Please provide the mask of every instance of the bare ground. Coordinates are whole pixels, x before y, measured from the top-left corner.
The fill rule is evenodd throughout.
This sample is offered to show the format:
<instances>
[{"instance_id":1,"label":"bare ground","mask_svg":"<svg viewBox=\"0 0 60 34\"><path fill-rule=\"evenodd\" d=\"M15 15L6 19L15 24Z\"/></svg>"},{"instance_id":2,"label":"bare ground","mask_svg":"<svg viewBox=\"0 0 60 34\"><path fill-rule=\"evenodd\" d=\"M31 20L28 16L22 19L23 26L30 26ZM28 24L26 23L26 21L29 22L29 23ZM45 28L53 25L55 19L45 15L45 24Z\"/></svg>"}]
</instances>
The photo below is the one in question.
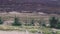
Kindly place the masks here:
<instances>
[{"instance_id":1,"label":"bare ground","mask_svg":"<svg viewBox=\"0 0 60 34\"><path fill-rule=\"evenodd\" d=\"M17 31L0 31L0 34L32 34L30 33L23 32Z\"/></svg>"}]
</instances>

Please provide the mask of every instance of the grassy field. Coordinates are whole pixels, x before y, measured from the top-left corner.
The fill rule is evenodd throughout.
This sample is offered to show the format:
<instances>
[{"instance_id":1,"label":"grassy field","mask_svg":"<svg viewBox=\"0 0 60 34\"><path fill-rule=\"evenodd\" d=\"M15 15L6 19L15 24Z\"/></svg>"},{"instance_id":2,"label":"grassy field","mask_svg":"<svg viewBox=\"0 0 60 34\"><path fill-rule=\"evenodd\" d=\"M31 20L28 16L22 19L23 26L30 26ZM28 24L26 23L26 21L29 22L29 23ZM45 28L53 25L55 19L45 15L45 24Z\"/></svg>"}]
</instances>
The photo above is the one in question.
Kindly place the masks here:
<instances>
[{"instance_id":1,"label":"grassy field","mask_svg":"<svg viewBox=\"0 0 60 34\"><path fill-rule=\"evenodd\" d=\"M29 24L32 18L33 19L34 19L36 23L39 23L37 22L41 20L46 22L46 23L50 22L48 20L50 16L46 15L44 15L32 14L27 13L26 15L25 13L23 14L24 13L18 14L10 14L6 13L8 14L0 14L0 18L1 16L3 20L6 21L13 21L14 19L14 17L18 17L20 20L22 24L26 23L26 20ZM45 33L43 34L52 34L52 28L45 27L37 26L23 26L25 25L21 26L12 26L4 25L0 25L0 30L5 31L24 31L28 30L30 32L34 33L39 31L40 32L41 31ZM58 30L56 34L60 34L60 30L59 32Z\"/></svg>"},{"instance_id":2,"label":"grassy field","mask_svg":"<svg viewBox=\"0 0 60 34\"><path fill-rule=\"evenodd\" d=\"M51 28L42 27L38 26L6 26L0 25L0 30L5 31L24 31L28 30L28 31L33 33L41 31L40 32L42 31L43 32L46 34L52 34L52 32ZM57 34L60 34L60 31L57 30Z\"/></svg>"}]
</instances>

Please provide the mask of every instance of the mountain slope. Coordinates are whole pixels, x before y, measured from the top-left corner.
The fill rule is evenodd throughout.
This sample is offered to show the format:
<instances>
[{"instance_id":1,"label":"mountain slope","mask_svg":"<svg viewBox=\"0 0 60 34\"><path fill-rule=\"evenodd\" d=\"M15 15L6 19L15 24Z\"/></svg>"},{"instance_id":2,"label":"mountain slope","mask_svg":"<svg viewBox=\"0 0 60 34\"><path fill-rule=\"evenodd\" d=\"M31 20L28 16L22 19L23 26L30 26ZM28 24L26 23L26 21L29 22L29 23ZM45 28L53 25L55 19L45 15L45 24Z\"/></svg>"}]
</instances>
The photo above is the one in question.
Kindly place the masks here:
<instances>
[{"instance_id":1,"label":"mountain slope","mask_svg":"<svg viewBox=\"0 0 60 34\"><path fill-rule=\"evenodd\" d=\"M51 13L60 14L60 0L0 0L0 11L8 11L6 12L13 11L21 11L19 12L23 11L27 11L34 12L34 11L39 12Z\"/></svg>"}]
</instances>

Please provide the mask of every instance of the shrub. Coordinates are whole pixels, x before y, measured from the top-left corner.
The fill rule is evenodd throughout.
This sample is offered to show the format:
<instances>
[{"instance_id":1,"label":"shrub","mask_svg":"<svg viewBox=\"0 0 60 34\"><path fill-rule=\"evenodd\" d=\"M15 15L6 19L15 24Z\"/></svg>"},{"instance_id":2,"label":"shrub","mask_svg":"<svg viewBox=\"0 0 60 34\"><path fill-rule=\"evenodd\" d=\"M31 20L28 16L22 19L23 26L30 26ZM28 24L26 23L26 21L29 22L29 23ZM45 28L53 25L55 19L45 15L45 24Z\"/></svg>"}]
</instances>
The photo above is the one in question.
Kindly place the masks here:
<instances>
[{"instance_id":1,"label":"shrub","mask_svg":"<svg viewBox=\"0 0 60 34\"><path fill-rule=\"evenodd\" d=\"M42 26L46 27L46 24L42 24Z\"/></svg>"},{"instance_id":2,"label":"shrub","mask_svg":"<svg viewBox=\"0 0 60 34\"><path fill-rule=\"evenodd\" d=\"M15 17L14 19L14 23L11 25L16 26L21 26L22 25L20 21L19 23L19 18Z\"/></svg>"},{"instance_id":3,"label":"shrub","mask_svg":"<svg viewBox=\"0 0 60 34\"><path fill-rule=\"evenodd\" d=\"M53 17L52 16L50 20L49 18L50 23L50 27L56 28L54 27L56 27L58 22L58 18Z\"/></svg>"},{"instance_id":4,"label":"shrub","mask_svg":"<svg viewBox=\"0 0 60 34\"><path fill-rule=\"evenodd\" d=\"M56 28L60 29L60 23L59 21Z\"/></svg>"},{"instance_id":5,"label":"shrub","mask_svg":"<svg viewBox=\"0 0 60 34\"><path fill-rule=\"evenodd\" d=\"M35 25L34 22L35 24L34 19L32 19L30 25L35 26Z\"/></svg>"},{"instance_id":6,"label":"shrub","mask_svg":"<svg viewBox=\"0 0 60 34\"><path fill-rule=\"evenodd\" d=\"M1 17L0 18L0 24L3 24L3 21Z\"/></svg>"},{"instance_id":7,"label":"shrub","mask_svg":"<svg viewBox=\"0 0 60 34\"><path fill-rule=\"evenodd\" d=\"M40 20L38 21L39 25L39 26L43 26L46 27L45 21L44 20Z\"/></svg>"}]
</instances>

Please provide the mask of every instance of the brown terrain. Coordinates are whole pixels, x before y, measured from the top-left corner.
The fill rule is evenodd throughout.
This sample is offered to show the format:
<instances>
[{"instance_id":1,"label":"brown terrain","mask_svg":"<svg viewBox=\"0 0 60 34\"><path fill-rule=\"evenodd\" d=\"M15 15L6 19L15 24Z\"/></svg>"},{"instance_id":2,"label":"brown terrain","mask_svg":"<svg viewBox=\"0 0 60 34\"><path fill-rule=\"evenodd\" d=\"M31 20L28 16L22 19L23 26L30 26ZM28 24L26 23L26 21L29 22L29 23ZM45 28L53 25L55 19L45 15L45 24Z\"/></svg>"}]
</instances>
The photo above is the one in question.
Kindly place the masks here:
<instances>
[{"instance_id":1,"label":"brown terrain","mask_svg":"<svg viewBox=\"0 0 60 34\"><path fill-rule=\"evenodd\" d=\"M60 0L32 0L34 1L30 0L0 0L0 12L12 12L10 11L22 12L27 11L24 13L32 13L37 12L35 13L39 12L43 12L49 14L60 14L60 3L59 5L60 1Z\"/></svg>"}]
</instances>

